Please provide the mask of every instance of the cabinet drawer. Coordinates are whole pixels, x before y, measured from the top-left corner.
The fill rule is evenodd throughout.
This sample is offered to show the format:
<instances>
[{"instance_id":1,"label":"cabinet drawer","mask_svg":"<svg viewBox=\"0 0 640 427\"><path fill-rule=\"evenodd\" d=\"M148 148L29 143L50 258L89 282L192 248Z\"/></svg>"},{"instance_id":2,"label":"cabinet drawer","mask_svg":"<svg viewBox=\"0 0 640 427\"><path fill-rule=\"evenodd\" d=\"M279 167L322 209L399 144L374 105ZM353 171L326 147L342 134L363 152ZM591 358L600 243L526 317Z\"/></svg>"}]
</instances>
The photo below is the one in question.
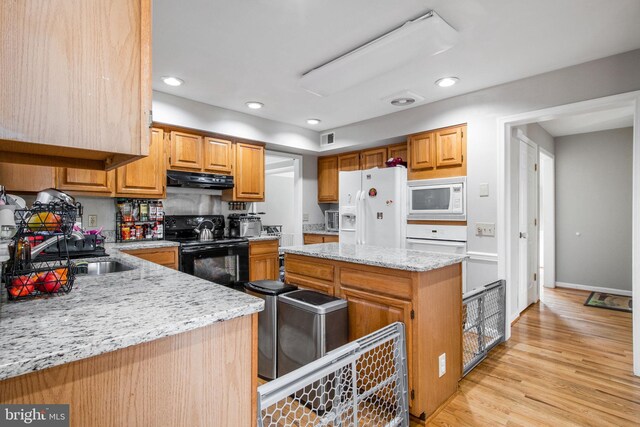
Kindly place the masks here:
<instances>
[{"instance_id":1,"label":"cabinet drawer","mask_svg":"<svg viewBox=\"0 0 640 427\"><path fill-rule=\"evenodd\" d=\"M288 284L293 284L301 288L317 291L325 294L333 296L334 294L334 287L333 283L329 282L325 282L304 276L292 273L290 271L286 271L285 282Z\"/></svg>"},{"instance_id":2,"label":"cabinet drawer","mask_svg":"<svg viewBox=\"0 0 640 427\"><path fill-rule=\"evenodd\" d=\"M347 268L341 268L340 273L340 283L341 287L346 287L393 296L409 300L411 297L411 279L407 277L394 277L391 281L388 274L382 274L366 271Z\"/></svg>"},{"instance_id":3,"label":"cabinet drawer","mask_svg":"<svg viewBox=\"0 0 640 427\"><path fill-rule=\"evenodd\" d=\"M340 242L339 241L339 236L335 235L325 235L323 239L324 243Z\"/></svg>"},{"instance_id":4,"label":"cabinet drawer","mask_svg":"<svg viewBox=\"0 0 640 427\"><path fill-rule=\"evenodd\" d=\"M269 254L272 255L278 253L278 240L271 240L267 241L250 242L249 246L250 252L250 256Z\"/></svg>"},{"instance_id":5,"label":"cabinet drawer","mask_svg":"<svg viewBox=\"0 0 640 427\"><path fill-rule=\"evenodd\" d=\"M310 262L294 258L287 257L285 260L285 270L292 273L309 277L333 282L334 278L334 266L315 262Z\"/></svg>"},{"instance_id":6,"label":"cabinet drawer","mask_svg":"<svg viewBox=\"0 0 640 427\"><path fill-rule=\"evenodd\" d=\"M141 249L139 250L121 250L121 252L158 264L175 269L178 269L178 247L173 247L171 248Z\"/></svg>"},{"instance_id":7,"label":"cabinet drawer","mask_svg":"<svg viewBox=\"0 0 640 427\"><path fill-rule=\"evenodd\" d=\"M304 243L305 245L310 244L315 244L324 243L324 239L322 235L314 234L304 234Z\"/></svg>"}]
</instances>

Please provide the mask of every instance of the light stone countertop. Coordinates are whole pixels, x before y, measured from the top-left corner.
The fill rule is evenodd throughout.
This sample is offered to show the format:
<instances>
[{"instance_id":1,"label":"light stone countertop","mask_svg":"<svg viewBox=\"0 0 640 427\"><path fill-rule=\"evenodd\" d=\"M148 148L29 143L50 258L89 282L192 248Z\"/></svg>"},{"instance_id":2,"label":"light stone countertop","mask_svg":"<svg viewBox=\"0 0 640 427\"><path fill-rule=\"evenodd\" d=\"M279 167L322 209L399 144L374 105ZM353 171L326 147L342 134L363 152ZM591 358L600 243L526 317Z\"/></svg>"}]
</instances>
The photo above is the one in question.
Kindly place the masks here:
<instances>
[{"instance_id":1,"label":"light stone countertop","mask_svg":"<svg viewBox=\"0 0 640 427\"><path fill-rule=\"evenodd\" d=\"M303 234L325 235L339 236L339 232L335 231L319 230L318 230L316 231L305 231Z\"/></svg>"},{"instance_id":2,"label":"light stone countertop","mask_svg":"<svg viewBox=\"0 0 640 427\"><path fill-rule=\"evenodd\" d=\"M264 235L266 236L248 237L249 242L256 241L264 241L275 240L279 240L279 236L272 236Z\"/></svg>"},{"instance_id":3,"label":"light stone countertop","mask_svg":"<svg viewBox=\"0 0 640 427\"><path fill-rule=\"evenodd\" d=\"M105 243L104 246L108 254L110 249L131 250L148 249L159 248L174 247L178 247L181 245L177 242L175 242L164 240L159 240L155 241L151 240L147 241L141 240L143 241L134 241L114 243Z\"/></svg>"},{"instance_id":4,"label":"light stone countertop","mask_svg":"<svg viewBox=\"0 0 640 427\"><path fill-rule=\"evenodd\" d=\"M337 243L325 243L300 246L281 247L281 252L286 253L367 265L402 270L422 272L433 270L464 261L467 257L463 255L448 254L386 247Z\"/></svg>"},{"instance_id":5,"label":"light stone countertop","mask_svg":"<svg viewBox=\"0 0 640 427\"><path fill-rule=\"evenodd\" d=\"M109 257L89 259L89 262L99 260L115 260L136 268L130 271L94 276L78 275L70 293L61 296L13 302L6 302L6 291L2 288L2 300L0 304L0 335L2 342L0 349L0 380L98 355L192 330L219 322L259 312L265 307L262 300L220 285L197 278L120 252L116 247L135 249L172 245L172 242L141 242L137 244L107 244Z\"/></svg>"}]
</instances>

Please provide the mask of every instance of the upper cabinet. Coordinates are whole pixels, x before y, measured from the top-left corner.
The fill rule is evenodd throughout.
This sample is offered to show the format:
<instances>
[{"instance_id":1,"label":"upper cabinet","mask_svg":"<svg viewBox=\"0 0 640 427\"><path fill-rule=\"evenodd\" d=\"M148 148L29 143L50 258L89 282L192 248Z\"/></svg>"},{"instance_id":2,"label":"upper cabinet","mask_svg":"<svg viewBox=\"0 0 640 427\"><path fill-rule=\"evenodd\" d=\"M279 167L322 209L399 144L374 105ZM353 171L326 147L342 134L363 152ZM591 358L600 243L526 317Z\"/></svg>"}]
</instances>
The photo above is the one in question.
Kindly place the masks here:
<instances>
[{"instance_id":1,"label":"upper cabinet","mask_svg":"<svg viewBox=\"0 0 640 427\"><path fill-rule=\"evenodd\" d=\"M412 135L408 138L408 147L409 167L408 176L409 180L439 178L458 176L466 176L467 172L466 161L466 140L467 124L463 124Z\"/></svg>"},{"instance_id":2,"label":"upper cabinet","mask_svg":"<svg viewBox=\"0 0 640 427\"><path fill-rule=\"evenodd\" d=\"M387 159L387 147L374 148L376 149L365 150L361 152L361 169L369 169L377 167L381 168L385 167L385 163Z\"/></svg>"},{"instance_id":3,"label":"upper cabinet","mask_svg":"<svg viewBox=\"0 0 640 427\"><path fill-rule=\"evenodd\" d=\"M151 0L74 0L20 1L0 1L0 76L11 76L11 82L5 81L2 86L0 100L0 156L5 162L63 167L73 167L80 164L89 169L111 169L148 154L150 138L151 88Z\"/></svg>"},{"instance_id":4,"label":"upper cabinet","mask_svg":"<svg viewBox=\"0 0 640 427\"><path fill-rule=\"evenodd\" d=\"M199 171L203 170L203 138L202 136L176 131L170 132L170 147L169 168L178 170Z\"/></svg>"},{"instance_id":5,"label":"upper cabinet","mask_svg":"<svg viewBox=\"0 0 640 427\"><path fill-rule=\"evenodd\" d=\"M338 169L338 156L331 156L327 157L319 157L317 165L318 181L318 203L337 203L339 198Z\"/></svg>"},{"instance_id":6,"label":"upper cabinet","mask_svg":"<svg viewBox=\"0 0 640 427\"><path fill-rule=\"evenodd\" d=\"M238 142L233 145L234 174L234 189L224 190L223 195L223 200L244 201L264 201L265 163L265 158L264 146L242 142Z\"/></svg>"},{"instance_id":7,"label":"upper cabinet","mask_svg":"<svg viewBox=\"0 0 640 427\"><path fill-rule=\"evenodd\" d=\"M408 153L407 146L407 142L403 143L391 145L387 147L387 159L392 158L401 158L403 161L408 162L408 158L407 153Z\"/></svg>"},{"instance_id":8,"label":"upper cabinet","mask_svg":"<svg viewBox=\"0 0 640 427\"><path fill-rule=\"evenodd\" d=\"M360 169L360 153L356 152L352 153L349 153L338 156L338 171L352 171Z\"/></svg>"},{"instance_id":9,"label":"upper cabinet","mask_svg":"<svg viewBox=\"0 0 640 427\"><path fill-rule=\"evenodd\" d=\"M149 156L126 165L117 169L116 174L116 195L120 197L164 198L166 194L166 173L164 135L163 129L152 129L152 138L149 152Z\"/></svg>"},{"instance_id":10,"label":"upper cabinet","mask_svg":"<svg viewBox=\"0 0 640 427\"><path fill-rule=\"evenodd\" d=\"M47 188L51 188L55 187L55 183L56 177L55 168L51 167L33 166L29 165L6 163L0 163L0 184L4 185L7 193L34 193Z\"/></svg>"},{"instance_id":11,"label":"upper cabinet","mask_svg":"<svg viewBox=\"0 0 640 427\"><path fill-rule=\"evenodd\" d=\"M87 195L106 196L108 197L113 195L115 186L115 171L102 171L72 168L57 168L56 173L56 188L63 191L73 193L81 193Z\"/></svg>"},{"instance_id":12,"label":"upper cabinet","mask_svg":"<svg viewBox=\"0 0 640 427\"><path fill-rule=\"evenodd\" d=\"M205 137L204 140L204 160L203 167L206 172L214 172L226 174L230 174L232 171L233 157L231 141L217 138Z\"/></svg>"}]
</instances>

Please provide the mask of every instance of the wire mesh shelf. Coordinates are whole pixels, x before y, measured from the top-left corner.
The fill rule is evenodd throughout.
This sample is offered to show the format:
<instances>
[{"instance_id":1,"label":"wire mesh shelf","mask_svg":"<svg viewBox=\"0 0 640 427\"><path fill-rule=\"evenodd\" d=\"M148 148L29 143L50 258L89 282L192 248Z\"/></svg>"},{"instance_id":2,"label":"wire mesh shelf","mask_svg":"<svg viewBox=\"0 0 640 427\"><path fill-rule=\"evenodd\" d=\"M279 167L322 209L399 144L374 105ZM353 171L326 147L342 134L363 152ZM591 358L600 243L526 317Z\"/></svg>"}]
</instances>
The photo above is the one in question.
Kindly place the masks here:
<instances>
[{"instance_id":1,"label":"wire mesh shelf","mask_svg":"<svg viewBox=\"0 0 640 427\"><path fill-rule=\"evenodd\" d=\"M330 352L325 356L286 375L259 387L258 392L258 427L323 426L409 426L407 366L404 323L395 323Z\"/></svg>"}]
</instances>

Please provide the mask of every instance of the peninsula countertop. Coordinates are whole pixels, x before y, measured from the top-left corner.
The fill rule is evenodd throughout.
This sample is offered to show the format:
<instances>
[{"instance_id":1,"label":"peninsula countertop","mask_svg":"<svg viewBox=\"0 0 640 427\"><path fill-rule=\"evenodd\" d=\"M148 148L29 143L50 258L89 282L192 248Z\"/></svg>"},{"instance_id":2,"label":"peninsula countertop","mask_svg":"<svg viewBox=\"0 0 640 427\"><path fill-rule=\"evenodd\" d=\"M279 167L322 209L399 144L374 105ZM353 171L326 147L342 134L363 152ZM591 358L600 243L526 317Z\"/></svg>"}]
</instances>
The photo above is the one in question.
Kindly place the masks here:
<instances>
[{"instance_id":1,"label":"peninsula countertop","mask_svg":"<svg viewBox=\"0 0 640 427\"><path fill-rule=\"evenodd\" d=\"M373 266L410 271L423 272L437 269L464 261L467 257L463 255L439 253L387 247L338 243L324 243L299 246L292 246L280 248L282 253L300 255Z\"/></svg>"},{"instance_id":2,"label":"peninsula countertop","mask_svg":"<svg viewBox=\"0 0 640 427\"><path fill-rule=\"evenodd\" d=\"M203 327L218 322L259 312L265 307L262 300L214 283L122 253L118 249L136 249L171 245L171 243L150 242L137 244L107 245L109 257L89 259L89 262L103 260L119 261L135 268L129 271L96 276L78 275L70 293L62 296L7 303L4 288L0 310L0 333L3 343L0 349L0 380L75 361Z\"/></svg>"}]
</instances>

